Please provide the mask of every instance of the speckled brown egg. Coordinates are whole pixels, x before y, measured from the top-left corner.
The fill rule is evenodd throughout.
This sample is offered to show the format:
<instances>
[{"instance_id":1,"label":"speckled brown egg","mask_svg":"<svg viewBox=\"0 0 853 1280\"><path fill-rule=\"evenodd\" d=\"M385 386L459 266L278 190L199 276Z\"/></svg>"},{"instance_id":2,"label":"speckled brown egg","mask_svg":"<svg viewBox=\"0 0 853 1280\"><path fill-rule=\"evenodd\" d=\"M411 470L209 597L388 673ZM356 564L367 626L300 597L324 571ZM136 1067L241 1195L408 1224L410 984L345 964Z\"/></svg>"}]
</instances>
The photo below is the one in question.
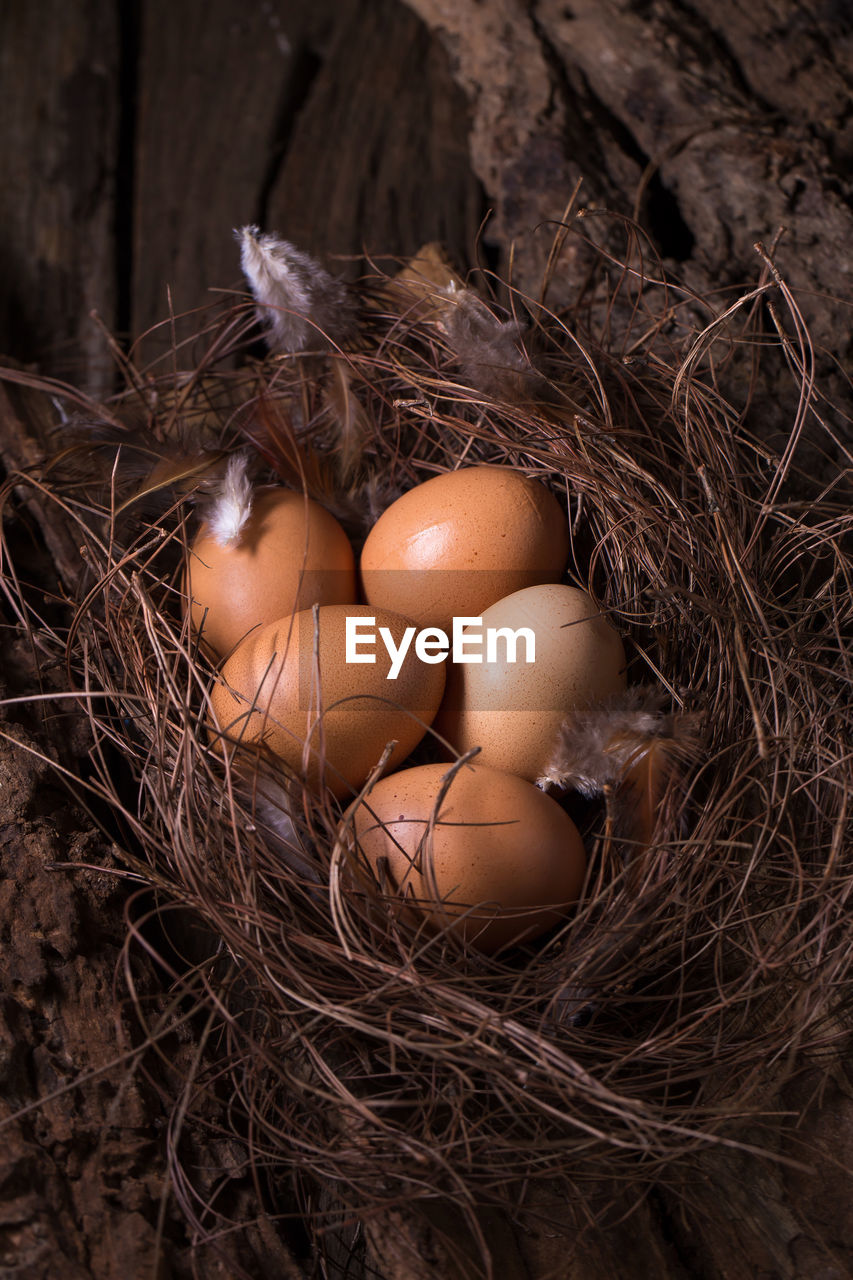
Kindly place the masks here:
<instances>
[{"instance_id":1,"label":"speckled brown egg","mask_svg":"<svg viewBox=\"0 0 853 1280\"><path fill-rule=\"evenodd\" d=\"M450 783L431 833L427 833L448 766L426 765L402 770L377 782L364 802L350 810L357 844L380 886L405 898L413 920L422 919L432 931L447 927L488 954L516 942L533 939L562 920L581 894L587 861L577 828L557 802L523 779L479 765L461 767Z\"/></svg>"},{"instance_id":2,"label":"speckled brown egg","mask_svg":"<svg viewBox=\"0 0 853 1280\"><path fill-rule=\"evenodd\" d=\"M558 583L527 588L500 601L482 613L482 663L449 664L446 694L434 727L461 753L480 746L478 761L533 781L541 777L550 758L565 713L587 703L601 700L625 688L625 652L618 634L587 592ZM496 660L486 661L488 631L505 629L512 633L527 627L535 636L534 661L528 664L525 638L520 635L514 651L499 634L496 640Z\"/></svg>"},{"instance_id":3,"label":"speckled brown egg","mask_svg":"<svg viewBox=\"0 0 853 1280\"><path fill-rule=\"evenodd\" d=\"M359 563L364 596L372 604L398 611L422 626L437 626L449 632L454 616L475 616L506 595L529 585L558 581L566 566L570 541L567 519L555 497L544 485L507 467L475 466L436 476L406 492L382 514L367 537Z\"/></svg>"},{"instance_id":4,"label":"speckled brown egg","mask_svg":"<svg viewBox=\"0 0 853 1280\"><path fill-rule=\"evenodd\" d=\"M193 627L218 657L227 654L251 630L317 604L346 604L356 601L357 590L354 555L344 529L326 509L298 492L270 487L256 492L251 514L236 543L222 547L206 524L201 527L189 555L187 585Z\"/></svg>"},{"instance_id":5,"label":"speckled brown egg","mask_svg":"<svg viewBox=\"0 0 853 1280\"><path fill-rule=\"evenodd\" d=\"M397 741L386 767L393 768L402 762L422 738L440 703L445 680L444 665L427 665L409 648L396 679L387 679L391 664L385 647L379 638L379 628L386 627L398 648L409 623L398 615L371 606L329 605L318 608L318 635L312 609L263 627L246 638L225 663L220 678L211 691L211 705L218 731L233 743L261 744L316 790L319 786L321 759L325 761L324 783L337 798L352 795L366 780L389 742ZM375 618L375 664L346 662L346 617Z\"/></svg>"}]
</instances>

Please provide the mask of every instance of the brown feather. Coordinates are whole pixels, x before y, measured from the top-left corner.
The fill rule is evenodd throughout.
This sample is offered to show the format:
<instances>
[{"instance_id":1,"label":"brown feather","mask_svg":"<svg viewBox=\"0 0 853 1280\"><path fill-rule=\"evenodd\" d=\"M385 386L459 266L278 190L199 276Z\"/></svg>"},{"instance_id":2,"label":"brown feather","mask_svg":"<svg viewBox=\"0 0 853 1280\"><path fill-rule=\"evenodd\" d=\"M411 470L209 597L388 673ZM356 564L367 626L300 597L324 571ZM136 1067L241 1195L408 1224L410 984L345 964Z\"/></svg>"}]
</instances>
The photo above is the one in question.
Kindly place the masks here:
<instances>
[{"instance_id":1,"label":"brown feather","mask_svg":"<svg viewBox=\"0 0 853 1280\"><path fill-rule=\"evenodd\" d=\"M295 404L281 398L261 394L255 402L250 413L241 424L242 433L269 465L276 471L282 483L300 489L311 497L327 505L334 505L339 485L337 470L333 459L317 451L308 441L298 438L293 422Z\"/></svg>"},{"instance_id":2,"label":"brown feather","mask_svg":"<svg viewBox=\"0 0 853 1280\"><path fill-rule=\"evenodd\" d=\"M221 451L214 453L179 454L161 457L131 497L120 504L115 511L117 516L128 507L150 497L154 494L169 489L181 494L218 484L221 480L223 460L227 455Z\"/></svg>"},{"instance_id":3,"label":"brown feather","mask_svg":"<svg viewBox=\"0 0 853 1280\"><path fill-rule=\"evenodd\" d=\"M696 756L699 740L696 716L663 711L664 694L656 689L634 686L604 701L581 708L568 715L561 726L548 768L540 780L540 785L554 784L575 789L589 797L608 793L613 797L616 820L620 835L633 844L637 853L651 844L667 790L678 778L683 767Z\"/></svg>"},{"instance_id":4,"label":"brown feather","mask_svg":"<svg viewBox=\"0 0 853 1280\"><path fill-rule=\"evenodd\" d=\"M532 362L525 345L525 332L517 320L501 321L472 289L448 289L446 306L442 318L442 327L465 380L472 388L496 400L502 399L511 404L532 404L552 400L552 393L549 384Z\"/></svg>"},{"instance_id":5,"label":"brown feather","mask_svg":"<svg viewBox=\"0 0 853 1280\"><path fill-rule=\"evenodd\" d=\"M357 471L370 431L370 425L366 411L352 389L352 373L349 365L343 358L334 358L330 360L331 370L323 390L323 400L330 416L337 447L337 468L340 481L346 484Z\"/></svg>"},{"instance_id":6,"label":"brown feather","mask_svg":"<svg viewBox=\"0 0 853 1280\"><path fill-rule=\"evenodd\" d=\"M409 320L440 322L445 315L455 293L464 288L463 282L453 269L442 247L435 241L423 246L394 277L385 283L382 290L383 299L395 313L403 315Z\"/></svg>"}]
</instances>

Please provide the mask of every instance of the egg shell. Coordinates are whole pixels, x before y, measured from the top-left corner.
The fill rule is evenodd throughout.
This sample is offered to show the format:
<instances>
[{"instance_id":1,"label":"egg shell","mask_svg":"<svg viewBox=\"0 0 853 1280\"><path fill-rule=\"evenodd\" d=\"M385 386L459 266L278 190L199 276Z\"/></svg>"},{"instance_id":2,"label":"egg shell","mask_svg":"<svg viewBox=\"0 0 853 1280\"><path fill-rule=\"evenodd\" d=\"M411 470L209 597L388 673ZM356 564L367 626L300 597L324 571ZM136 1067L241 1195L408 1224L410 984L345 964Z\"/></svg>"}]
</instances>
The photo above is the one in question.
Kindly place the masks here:
<instances>
[{"instance_id":1,"label":"egg shell","mask_svg":"<svg viewBox=\"0 0 853 1280\"><path fill-rule=\"evenodd\" d=\"M424 920L431 931L448 928L488 954L513 943L534 938L561 921L581 893L587 866L579 830L557 802L523 779L476 764L462 766L450 782L431 835L425 837L448 767L434 763L402 770L378 781L364 801L350 810L358 845L382 888L394 888L406 901L412 920Z\"/></svg>"},{"instance_id":2,"label":"egg shell","mask_svg":"<svg viewBox=\"0 0 853 1280\"><path fill-rule=\"evenodd\" d=\"M570 544L567 518L553 494L540 483L506 467L476 466L435 476L405 493L380 516L365 542L360 561L362 589L367 602L403 613L422 627L427 625L449 630L454 616L475 616L506 595L532 584L557 581L565 569Z\"/></svg>"},{"instance_id":3,"label":"egg shell","mask_svg":"<svg viewBox=\"0 0 853 1280\"><path fill-rule=\"evenodd\" d=\"M528 665L524 640L519 639L515 662L509 661L509 647L498 639L496 661L487 662L484 640L482 663L448 664L446 694L434 727L461 755L477 745L482 750L476 759L487 765L533 781L541 777L550 759L562 721L569 710L605 698L626 688L625 655L621 638L586 591L560 584L547 584L515 592L482 613L483 637L489 629L528 627L535 635L535 660Z\"/></svg>"},{"instance_id":4,"label":"egg shell","mask_svg":"<svg viewBox=\"0 0 853 1280\"><path fill-rule=\"evenodd\" d=\"M350 796L364 783L390 740L398 742L386 767L393 768L404 760L424 735L439 706L445 681L445 666L422 663L410 646L396 680L387 679L391 663L377 629L387 626L397 647L409 622L398 615L369 606L327 605L318 608L319 691L316 678L314 610L308 610L266 626L248 636L229 658L211 692L211 706L218 731L233 743L258 744L285 762L298 775L303 775L303 751L308 743L305 778L312 789L319 789L321 736L327 788L338 798ZM374 617L377 636L375 664L348 664L345 660L346 617Z\"/></svg>"},{"instance_id":5,"label":"egg shell","mask_svg":"<svg viewBox=\"0 0 853 1280\"><path fill-rule=\"evenodd\" d=\"M206 524L200 529L189 555L187 593L191 600L191 623L218 657L230 652L249 631L316 604L347 604L357 600L357 584L354 553L342 526L324 507L300 493L275 487L256 491L250 516L237 543L222 547Z\"/></svg>"}]
</instances>

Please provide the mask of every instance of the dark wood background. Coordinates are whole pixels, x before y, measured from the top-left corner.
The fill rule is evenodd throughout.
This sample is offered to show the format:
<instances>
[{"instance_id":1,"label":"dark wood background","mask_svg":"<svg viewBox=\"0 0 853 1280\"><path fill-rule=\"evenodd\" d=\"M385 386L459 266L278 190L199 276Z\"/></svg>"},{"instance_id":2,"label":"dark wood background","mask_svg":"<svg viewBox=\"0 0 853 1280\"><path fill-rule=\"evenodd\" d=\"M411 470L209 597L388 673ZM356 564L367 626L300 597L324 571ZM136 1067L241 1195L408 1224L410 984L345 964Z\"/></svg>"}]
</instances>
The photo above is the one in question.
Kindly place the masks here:
<instances>
[{"instance_id":1,"label":"dark wood background","mask_svg":"<svg viewBox=\"0 0 853 1280\"><path fill-rule=\"evenodd\" d=\"M439 239L460 262L469 258L487 202L468 157L468 110L463 92L453 82L447 53L412 12L394 0L240 3L236 0L153 0L116 4L98 0L24 5L6 2L0 66L0 106L4 151L0 213L3 290L0 296L0 350L100 388L112 377L105 342L89 315L95 309L110 331L137 337L169 315L203 305L213 289L241 287L233 227L256 221L314 252L340 255L339 270L356 270L348 255L411 253L429 239Z\"/></svg>"},{"instance_id":2,"label":"dark wood background","mask_svg":"<svg viewBox=\"0 0 853 1280\"><path fill-rule=\"evenodd\" d=\"M461 270L480 262L505 270L512 242L517 283L536 289L553 228L579 178L582 203L637 215L670 267L700 292L756 279L760 266L753 245L784 229L778 264L800 293L829 387L844 397L851 362L850 283L853 276L853 21L847 0L724 0L694 7L684 0L409 0L129 0L0 0L0 353L100 394L115 384L106 332L138 340L142 362L161 353L170 334L148 332L170 315L206 305L215 289L241 288L232 227L257 220L354 276L375 256L408 254L438 238ZM113 1061L133 1046L133 1023L112 1007L112 979L122 940L123 890L105 876L50 871L55 860L106 856L86 815L74 812L42 761L0 740L3 983L0 998L0 1083L7 1115L65 1087L69 1090L8 1126L0 1160L0 1276L139 1279L191 1275L184 1222L170 1205L158 1240L165 1106L154 1089ZM578 1237L584 1207L550 1206L566 1223L562 1237L519 1238L506 1224L488 1223L500 1274L515 1280L715 1276L826 1280L853 1274L853 1111L843 1062L828 1075L803 1073L776 1102L797 1114L821 1159L803 1174L719 1152L699 1194L681 1203L660 1190L620 1226L631 1195L610 1197L609 1228ZM434 1239L401 1216L369 1228L348 1274L403 1280L445 1274ZM206 1256L200 1275L288 1277L314 1274L290 1232L260 1219L218 1259ZM32 657L4 614L0 693L10 696L37 688ZM34 748L85 758L85 740L58 743L38 716L7 707L0 729ZM26 403L3 398L2 452L9 467L27 459ZM34 575L56 580L50 555L25 521L6 535L30 548ZM576 265L569 251L555 300L571 300ZM255 1216L250 1186L235 1186L235 1207ZM228 1151L206 1148L198 1161L227 1162ZM396 1246L407 1237L420 1260Z\"/></svg>"}]
</instances>

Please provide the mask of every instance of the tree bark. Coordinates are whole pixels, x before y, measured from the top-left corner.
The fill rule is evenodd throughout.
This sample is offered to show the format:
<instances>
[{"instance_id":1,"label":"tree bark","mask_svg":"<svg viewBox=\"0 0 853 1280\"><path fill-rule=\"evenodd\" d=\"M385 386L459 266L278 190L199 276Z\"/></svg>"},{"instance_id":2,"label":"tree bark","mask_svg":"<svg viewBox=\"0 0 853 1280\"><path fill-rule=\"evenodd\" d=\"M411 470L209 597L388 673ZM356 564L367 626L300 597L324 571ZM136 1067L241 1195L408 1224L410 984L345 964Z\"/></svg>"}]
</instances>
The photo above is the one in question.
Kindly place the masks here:
<instances>
[{"instance_id":1,"label":"tree bark","mask_svg":"<svg viewBox=\"0 0 853 1280\"><path fill-rule=\"evenodd\" d=\"M545 0L523 5L511 0L482 5L473 0L407 0L411 7L445 42L472 107L471 157L496 212L495 233L502 244L516 243L517 283L536 294L556 222L579 181L579 203L637 217L660 253L689 286L706 295L725 285L753 281L760 270L754 242L771 243L782 228L779 263L788 282L797 288L816 343L841 357L849 350L844 308L813 292L848 297L853 273L853 120L849 87L853 79L853 22L845 5L766 0L745 6L726 0L709 8L672 0ZM551 302L570 302L578 282L570 267L555 284Z\"/></svg>"}]
</instances>

